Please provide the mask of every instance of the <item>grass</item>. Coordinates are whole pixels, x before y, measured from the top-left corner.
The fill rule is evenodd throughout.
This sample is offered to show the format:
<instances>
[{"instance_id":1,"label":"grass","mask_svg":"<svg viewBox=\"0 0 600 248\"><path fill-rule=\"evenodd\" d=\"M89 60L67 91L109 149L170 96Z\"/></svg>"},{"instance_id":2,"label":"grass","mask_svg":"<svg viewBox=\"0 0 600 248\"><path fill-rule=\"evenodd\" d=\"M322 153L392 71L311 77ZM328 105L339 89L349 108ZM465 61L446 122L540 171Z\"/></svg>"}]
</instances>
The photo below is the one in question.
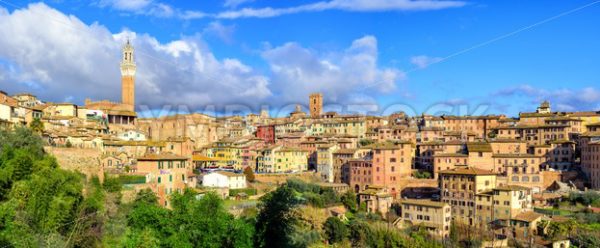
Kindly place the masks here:
<instances>
[{"instance_id":1,"label":"grass","mask_svg":"<svg viewBox=\"0 0 600 248\"><path fill-rule=\"evenodd\" d=\"M225 208L229 209L235 207L241 207L245 206L254 205L254 207L257 203L257 201L255 200L236 200L226 199L228 200L224 200L224 204Z\"/></svg>"}]
</instances>

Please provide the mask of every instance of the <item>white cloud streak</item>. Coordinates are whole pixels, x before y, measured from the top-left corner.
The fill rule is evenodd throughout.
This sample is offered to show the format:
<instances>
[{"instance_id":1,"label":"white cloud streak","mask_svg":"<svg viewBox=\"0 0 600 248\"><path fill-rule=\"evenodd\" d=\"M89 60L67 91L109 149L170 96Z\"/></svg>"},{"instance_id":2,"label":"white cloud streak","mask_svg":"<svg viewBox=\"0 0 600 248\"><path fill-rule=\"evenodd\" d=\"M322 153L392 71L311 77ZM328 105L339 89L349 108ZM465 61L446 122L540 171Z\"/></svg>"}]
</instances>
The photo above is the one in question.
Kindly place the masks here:
<instances>
[{"instance_id":1,"label":"white cloud streak","mask_svg":"<svg viewBox=\"0 0 600 248\"><path fill-rule=\"evenodd\" d=\"M301 5L287 8L273 8L269 7L263 8L245 8L237 10L232 10L219 13L214 16L217 18L229 19L244 18L264 18L275 17L288 14L293 14L305 12L316 12L330 10L338 10L356 12L372 12L395 11L417 11L436 10L466 6L466 2L460 1L447 1L425 0L333 0L331 1L323 1L310 4Z\"/></svg>"},{"instance_id":2,"label":"white cloud streak","mask_svg":"<svg viewBox=\"0 0 600 248\"><path fill-rule=\"evenodd\" d=\"M247 8L235 9L240 5L252 2L254 0L226 0L223 6L231 10L214 13L207 13L203 11L191 10L181 10L164 3L152 0L101 0L97 5L101 7L111 7L120 11L125 11L137 14L165 18L173 17L187 20L207 18L220 19L259 18L268 18L291 14L335 10L355 12L373 12L396 11L419 11L438 10L450 8L464 7L467 3L463 1L449 0L338 0L322 1L301 5L284 8L275 8L269 7L259 8L245 7Z\"/></svg>"},{"instance_id":3,"label":"white cloud streak","mask_svg":"<svg viewBox=\"0 0 600 248\"><path fill-rule=\"evenodd\" d=\"M256 1L254 0L225 0L223 6L229 8L235 8L240 5L250 3Z\"/></svg>"},{"instance_id":4,"label":"white cloud streak","mask_svg":"<svg viewBox=\"0 0 600 248\"><path fill-rule=\"evenodd\" d=\"M439 62L443 60L443 58L437 57L431 57L424 55L418 55L420 56L415 56L410 59L411 64L415 65L418 69L422 69L426 68L431 65Z\"/></svg>"}]
</instances>

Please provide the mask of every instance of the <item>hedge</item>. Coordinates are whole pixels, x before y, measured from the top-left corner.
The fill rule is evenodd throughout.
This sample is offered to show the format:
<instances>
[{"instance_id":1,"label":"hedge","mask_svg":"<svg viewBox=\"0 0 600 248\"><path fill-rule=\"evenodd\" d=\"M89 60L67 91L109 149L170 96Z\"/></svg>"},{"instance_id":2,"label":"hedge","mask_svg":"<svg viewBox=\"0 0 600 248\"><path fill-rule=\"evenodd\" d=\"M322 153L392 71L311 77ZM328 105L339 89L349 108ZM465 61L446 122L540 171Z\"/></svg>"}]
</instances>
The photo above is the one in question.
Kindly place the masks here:
<instances>
[{"instance_id":1,"label":"hedge","mask_svg":"<svg viewBox=\"0 0 600 248\"><path fill-rule=\"evenodd\" d=\"M257 189L253 188L247 188L243 189L230 189L229 192L229 196L235 196L239 193L245 193L249 196L256 195L257 193Z\"/></svg>"},{"instance_id":2,"label":"hedge","mask_svg":"<svg viewBox=\"0 0 600 248\"><path fill-rule=\"evenodd\" d=\"M117 178L119 182L124 185L129 184L142 184L146 182L146 178L145 176L137 175L121 175Z\"/></svg>"}]
</instances>

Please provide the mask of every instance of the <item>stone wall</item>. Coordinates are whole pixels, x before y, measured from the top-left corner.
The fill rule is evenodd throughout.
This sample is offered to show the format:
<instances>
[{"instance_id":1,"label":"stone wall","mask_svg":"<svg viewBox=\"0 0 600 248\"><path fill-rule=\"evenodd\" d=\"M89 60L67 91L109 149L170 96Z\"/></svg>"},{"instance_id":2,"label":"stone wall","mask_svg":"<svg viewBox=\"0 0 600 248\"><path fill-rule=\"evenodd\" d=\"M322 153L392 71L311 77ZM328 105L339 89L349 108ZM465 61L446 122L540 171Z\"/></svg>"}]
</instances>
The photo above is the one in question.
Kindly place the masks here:
<instances>
[{"instance_id":1,"label":"stone wall","mask_svg":"<svg viewBox=\"0 0 600 248\"><path fill-rule=\"evenodd\" d=\"M61 168L66 170L77 171L81 173L85 174L88 179L94 176L98 176L101 182L104 180L104 172L100 162L101 155L101 151L96 149L73 148L51 147L48 146L44 148L46 152L55 156Z\"/></svg>"}]
</instances>

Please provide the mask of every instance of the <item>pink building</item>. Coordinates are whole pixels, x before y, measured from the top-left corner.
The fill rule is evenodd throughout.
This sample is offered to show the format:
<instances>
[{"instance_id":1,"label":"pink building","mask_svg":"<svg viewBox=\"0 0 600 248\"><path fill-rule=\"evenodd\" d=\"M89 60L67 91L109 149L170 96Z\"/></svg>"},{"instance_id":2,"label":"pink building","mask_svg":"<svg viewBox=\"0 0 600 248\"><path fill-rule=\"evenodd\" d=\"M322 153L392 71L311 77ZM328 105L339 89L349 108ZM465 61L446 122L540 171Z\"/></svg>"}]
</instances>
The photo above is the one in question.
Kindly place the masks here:
<instances>
[{"instance_id":1,"label":"pink building","mask_svg":"<svg viewBox=\"0 0 600 248\"><path fill-rule=\"evenodd\" d=\"M274 144L276 139L275 130L275 126L273 125L265 125L263 126L258 126L257 128L256 137L257 137L261 139L266 143L270 144Z\"/></svg>"}]
</instances>

